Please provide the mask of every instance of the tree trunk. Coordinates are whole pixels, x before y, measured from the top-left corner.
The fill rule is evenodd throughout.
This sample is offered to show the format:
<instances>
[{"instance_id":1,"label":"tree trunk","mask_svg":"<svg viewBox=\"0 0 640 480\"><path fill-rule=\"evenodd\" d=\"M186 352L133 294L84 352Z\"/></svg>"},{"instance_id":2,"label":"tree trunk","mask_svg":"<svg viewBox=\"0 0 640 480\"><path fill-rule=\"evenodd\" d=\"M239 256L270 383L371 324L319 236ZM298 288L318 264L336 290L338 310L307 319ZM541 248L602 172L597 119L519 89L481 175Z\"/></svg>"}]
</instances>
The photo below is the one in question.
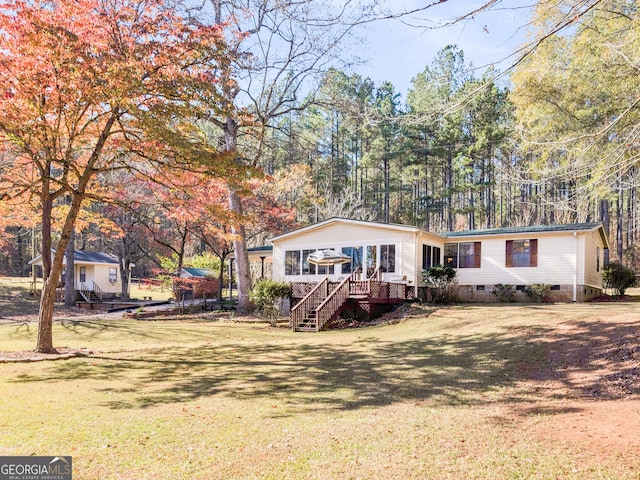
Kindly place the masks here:
<instances>
[{"instance_id":1,"label":"tree trunk","mask_svg":"<svg viewBox=\"0 0 640 480\"><path fill-rule=\"evenodd\" d=\"M69 307L74 306L76 302L75 275L75 263L74 252L75 250L74 231L72 230L70 239L65 252L66 261L65 286L65 291L64 304Z\"/></svg>"},{"instance_id":2,"label":"tree trunk","mask_svg":"<svg viewBox=\"0 0 640 480\"><path fill-rule=\"evenodd\" d=\"M232 223L231 230L234 235L233 243L235 256L237 277L238 299L237 312L244 315L249 309L249 293L251 289L251 278L250 273L245 229L241 217L243 213L240 196L233 190L229 190L229 206L231 211L239 215L239 218Z\"/></svg>"},{"instance_id":3,"label":"tree trunk","mask_svg":"<svg viewBox=\"0 0 640 480\"><path fill-rule=\"evenodd\" d=\"M36 347L35 351L42 353L58 353L53 346L52 321L58 280L51 276L43 281L43 285L40 303L38 322L38 333Z\"/></svg>"},{"instance_id":4,"label":"tree trunk","mask_svg":"<svg viewBox=\"0 0 640 480\"><path fill-rule=\"evenodd\" d=\"M131 263L128 259L120 258L119 261L119 267L121 278L121 299L129 299L129 272Z\"/></svg>"},{"instance_id":5,"label":"tree trunk","mask_svg":"<svg viewBox=\"0 0 640 480\"><path fill-rule=\"evenodd\" d=\"M53 199L48 188L48 183L44 181L41 196L42 210L41 214L42 234L43 286L40 303L38 322L38 334L35 351L43 353L56 353L53 346L52 329L53 315L57 285L60 280L63 269L63 262L66 249L70 241L83 198L83 193L74 195L61 231L55 254L52 259L52 237L51 222L53 206ZM83 192L89 177L85 177L81 183L79 190Z\"/></svg>"}]
</instances>

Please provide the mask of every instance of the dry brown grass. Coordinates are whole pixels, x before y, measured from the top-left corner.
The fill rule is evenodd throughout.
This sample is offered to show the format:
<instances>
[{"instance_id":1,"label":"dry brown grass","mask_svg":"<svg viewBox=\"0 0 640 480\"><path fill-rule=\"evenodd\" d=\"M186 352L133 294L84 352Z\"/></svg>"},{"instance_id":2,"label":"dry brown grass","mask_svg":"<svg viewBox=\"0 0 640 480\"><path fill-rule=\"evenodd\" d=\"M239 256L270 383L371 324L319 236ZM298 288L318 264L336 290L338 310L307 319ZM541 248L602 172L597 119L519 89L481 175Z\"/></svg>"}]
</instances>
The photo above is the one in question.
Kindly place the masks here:
<instances>
[{"instance_id":1,"label":"dry brown grass","mask_svg":"<svg viewBox=\"0 0 640 480\"><path fill-rule=\"evenodd\" d=\"M588 434L602 435L602 429L569 420L593 413L596 406L625 415L626 426L640 425L640 409L634 392L603 398L589 394L618 365L588 353L591 339L599 339L592 349L600 351L608 344L637 341L639 304L464 306L443 309L417 308L409 310L399 324L312 334L294 334L285 329L220 321L213 316L189 320L138 321L132 320L64 320L55 324L56 345L92 349L92 357L33 364L0 364L0 455L74 455L74 479L357 478L577 478L639 478L640 461L635 453L640 445L635 433L625 441L592 443ZM0 351L32 348L35 332L32 324L0 325ZM586 428L584 435L562 436L557 429Z\"/></svg>"}]
</instances>

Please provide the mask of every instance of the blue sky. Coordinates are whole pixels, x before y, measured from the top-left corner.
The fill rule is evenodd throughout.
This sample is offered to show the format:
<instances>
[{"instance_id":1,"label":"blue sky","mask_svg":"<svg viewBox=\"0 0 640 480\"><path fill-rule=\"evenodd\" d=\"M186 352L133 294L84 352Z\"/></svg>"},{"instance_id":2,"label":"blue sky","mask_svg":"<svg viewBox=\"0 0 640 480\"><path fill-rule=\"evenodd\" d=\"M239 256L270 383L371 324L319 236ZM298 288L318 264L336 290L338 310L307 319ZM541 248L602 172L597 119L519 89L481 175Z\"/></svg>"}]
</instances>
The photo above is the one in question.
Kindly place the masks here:
<instances>
[{"instance_id":1,"label":"blue sky","mask_svg":"<svg viewBox=\"0 0 640 480\"><path fill-rule=\"evenodd\" d=\"M521 0L509 0L505 2L498 2L492 11L476 15L474 18L453 26L433 29L420 28L406 24L435 26L473 10L486 2L450 0L427 10L418 17L408 17L402 22L398 20L388 20L369 25L366 31L367 39L364 50L360 52L361 59L368 60L366 64L354 67L354 72L370 77L378 84L386 80L391 81L398 92L405 97L414 77L432 62L439 50L449 44L457 44L464 52L467 63L472 62L475 67L481 68L489 64L498 62L497 68L504 70L509 66L509 60L502 61L516 50L525 40L525 26L529 19L529 2ZM394 7L411 9L427 3L423 0L394 0Z\"/></svg>"}]
</instances>

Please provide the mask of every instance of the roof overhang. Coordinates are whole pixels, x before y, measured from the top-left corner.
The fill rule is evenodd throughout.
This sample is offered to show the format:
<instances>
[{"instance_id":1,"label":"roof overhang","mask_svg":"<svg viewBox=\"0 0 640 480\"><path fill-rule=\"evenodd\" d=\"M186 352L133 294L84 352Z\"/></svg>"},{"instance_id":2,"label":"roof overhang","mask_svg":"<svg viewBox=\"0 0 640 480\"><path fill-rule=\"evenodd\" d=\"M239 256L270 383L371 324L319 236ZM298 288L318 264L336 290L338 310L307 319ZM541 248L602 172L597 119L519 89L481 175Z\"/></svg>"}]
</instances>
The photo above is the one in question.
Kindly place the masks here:
<instances>
[{"instance_id":1,"label":"roof overhang","mask_svg":"<svg viewBox=\"0 0 640 480\"><path fill-rule=\"evenodd\" d=\"M336 224L349 225L353 225L386 229L397 231L416 233L421 231L419 228L411 226L359 220L349 219L338 217L332 217L332 218L291 231L274 237L270 238L270 242L276 242L300 235L302 235L315 230L325 228L330 225Z\"/></svg>"}]
</instances>

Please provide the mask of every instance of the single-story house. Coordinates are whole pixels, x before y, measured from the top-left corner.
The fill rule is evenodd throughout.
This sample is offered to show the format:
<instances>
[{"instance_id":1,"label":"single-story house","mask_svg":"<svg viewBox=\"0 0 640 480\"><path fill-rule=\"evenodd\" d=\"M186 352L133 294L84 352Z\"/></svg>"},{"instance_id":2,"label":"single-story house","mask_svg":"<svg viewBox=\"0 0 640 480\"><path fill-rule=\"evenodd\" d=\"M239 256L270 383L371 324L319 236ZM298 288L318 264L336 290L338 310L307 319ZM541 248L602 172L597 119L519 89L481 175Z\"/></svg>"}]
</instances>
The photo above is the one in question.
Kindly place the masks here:
<instances>
[{"instance_id":1,"label":"single-story house","mask_svg":"<svg viewBox=\"0 0 640 480\"><path fill-rule=\"evenodd\" d=\"M75 270L74 274L75 284L75 289L85 296L89 297L91 291L95 294L90 296L92 301L103 297L113 298L121 293L122 283L118 258L110 254L99 252L74 251L74 258ZM28 262L31 265L42 266L42 254ZM64 261L66 264L66 257Z\"/></svg>"},{"instance_id":2,"label":"single-story house","mask_svg":"<svg viewBox=\"0 0 640 480\"><path fill-rule=\"evenodd\" d=\"M416 227L339 218L333 218L271 238L273 253L273 280L292 282L317 282L328 276L331 281L339 281L361 266L364 279L379 269L383 281L407 283L415 288L415 294L419 296L423 286L422 271L436 265L449 265L457 269L459 292L462 298L473 301L494 301L493 288L495 284L508 284L523 292L526 285L541 283L550 285L554 299L561 301L583 301L601 294L603 287L602 271L604 266L605 251L609 246L603 224L594 222L570 224L504 228L435 234ZM351 257L351 262L332 266L318 266L308 261L309 254L320 249L332 249Z\"/></svg>"}]
</instances>

